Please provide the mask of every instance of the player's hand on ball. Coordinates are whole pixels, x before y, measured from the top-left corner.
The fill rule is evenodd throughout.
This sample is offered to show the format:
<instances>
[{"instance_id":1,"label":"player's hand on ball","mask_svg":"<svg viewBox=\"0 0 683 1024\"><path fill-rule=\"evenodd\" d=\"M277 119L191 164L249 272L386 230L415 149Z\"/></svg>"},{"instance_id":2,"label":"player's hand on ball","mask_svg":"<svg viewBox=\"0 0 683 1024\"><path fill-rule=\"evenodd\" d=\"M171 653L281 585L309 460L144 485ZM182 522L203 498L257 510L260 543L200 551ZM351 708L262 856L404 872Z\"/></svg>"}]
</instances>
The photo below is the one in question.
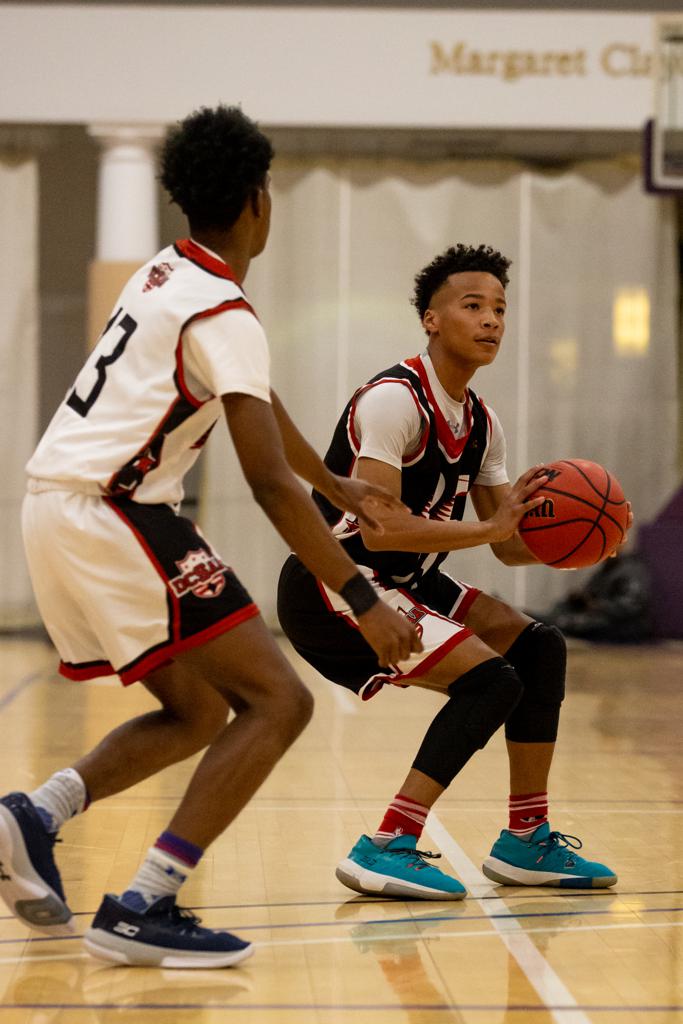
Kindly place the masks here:
<instances>
[{"instance_id":1,"label":"player's hand on ball","mask_svg":"<svg viewBox=\"0 0 683 1024\"><path fill-rule=\"evenodd\" d=\"M623 538L609 556L611 558L617 557L621 552L621 550L627 542L628 538L628 533L633 525L634 519L631 502L626 500L627 514L626 523L624 529L624 534Z\"/></svg>"},{"instance_id":2,"label":"player's hand on ball","mask_svg":"<svg viewBox=\"0 0 683 1024\"><path fill-rule=\"evenodd\" d=\"M380 666L388 667L408 658L412 652L420 653L424 648L417 631L405 616L398 613L379 600L369 610L358 617L357 621L360 632L376 653Z\"/></svg>"},{"instance_id":3,"label":"player's hand on ball","mask_svg":"<svg viewBox=\"0 0 683 1024\"><path fill-rule=\"evenodd\" d=\"M547 476L542 465L535 465L521 475L511 488L489 521L496 529L497 535L495 541L504 541L510 538L516 531L520 521L526 513L542 504L544 498L533 496L540 486L547 481Z\"/></svg>"}]
</instances>

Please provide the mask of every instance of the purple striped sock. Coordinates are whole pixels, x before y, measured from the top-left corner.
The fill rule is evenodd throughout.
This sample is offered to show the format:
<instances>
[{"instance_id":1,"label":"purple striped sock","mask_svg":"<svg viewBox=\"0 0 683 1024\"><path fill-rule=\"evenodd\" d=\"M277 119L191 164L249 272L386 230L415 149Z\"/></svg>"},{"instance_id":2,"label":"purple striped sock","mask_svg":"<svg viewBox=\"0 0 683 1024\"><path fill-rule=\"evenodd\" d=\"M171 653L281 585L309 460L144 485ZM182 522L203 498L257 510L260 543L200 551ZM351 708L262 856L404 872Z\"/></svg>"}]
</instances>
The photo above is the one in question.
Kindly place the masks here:
<instances>
[{"instance_id":1,"label":"purple striped sock","mask_svg":"<svg viewBox=\"0 0 683 1024\"><path fill-rule=\"evenodd\" d=\"M155 843L155 847L161 850L190 867L194 868L201 858L204 852L203 849L169 831L164 831L158 838Z\"/></svg>"}]
</instances>

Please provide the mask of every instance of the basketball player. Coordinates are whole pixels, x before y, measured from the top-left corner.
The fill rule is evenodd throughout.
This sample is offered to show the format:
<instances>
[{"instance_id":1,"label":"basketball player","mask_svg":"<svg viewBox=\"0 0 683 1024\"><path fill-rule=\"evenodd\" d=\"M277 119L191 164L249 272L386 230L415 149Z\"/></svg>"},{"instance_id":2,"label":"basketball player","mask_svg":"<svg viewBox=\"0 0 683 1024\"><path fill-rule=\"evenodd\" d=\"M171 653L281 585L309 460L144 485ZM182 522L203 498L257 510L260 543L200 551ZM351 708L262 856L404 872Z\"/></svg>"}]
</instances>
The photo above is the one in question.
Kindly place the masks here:
<instances>
[{"instance_id":1,"label":"basketball player","mask_svg":"<svg viewBox=\"0 0 683 1024\"><path fill-rule=\"evenodd\" d=\"M509 260L491 248L456 245L434 259L415 279L414 303L428 340L426 350L376 375L353 395L341 416L325 460L331 471L386 487L410 509L382 512L382 534L320 493L314 495L326 519L382 600L419 626L424 648L384 670L356 627L353 609L293 554L284 565L279 582L278 611L282 626L297 651L327 678L369 699L387 683L438 690L447 700L430 725L411 768L372 837L362 836L337 869L337 877L356 892L455 900L466 895L461 883L428 863L417 845L429 810L478 748L504 723L510 767L509 821L482 868L488 877L503 884L606 888L617 881L611 869L578 856L579 840L549 829L547 783L564 692L566 652L562 634L439 569L448 552L485 544L508 566L536 562L516 531L521 517L540 502L531 492L547 478L534 466L511 485L507 477L505 442L499 419L468 385L476 371L494 362L504 335ZM461 522L469 493L480 521Z\"/></svg>"},{"instance_id":2,"label":"basketball player","mask_svg":"<svg viewBox=\"0 0 683 1024\"><path fill-rule=\"evenodd\" d=\"M165 248L127 282L98 343L28 463L29 485L23 513L25 544L36 597L46 626L60 654L62 675L77 680L117 673L125 686L140 680L161 707L118 727L72 767L60 770L30 794L13 793L0 800L0 893L18 918L50 935L67 933L72 919L52 852L59 828L90 803L125 789L170 765L208 747L174 816L121 896L106 895L84 940L91 954L112 962L170 967L220 967L237 963L250 954L252 946L227 932L203 928L195 916L176 905L176 894L210 844L245 805L310 718L313 701L271 637L247 591L191 521L178 514L183 479L223 410L241 466L258 504L312 572L353 607L360 631L381 664L389 665L422 648L413 625L381 601L332 534L294 472L377 532L376 509L400 504L377 485L333 475L303 439L270 389L267 339L241 287L251 261L267 244L271 207L268 172L273 153L269 141L238 108L220 107L197 111L169 132L162 153L162 183L188 218L192 237Z\"/></svg>"}]
</instances>

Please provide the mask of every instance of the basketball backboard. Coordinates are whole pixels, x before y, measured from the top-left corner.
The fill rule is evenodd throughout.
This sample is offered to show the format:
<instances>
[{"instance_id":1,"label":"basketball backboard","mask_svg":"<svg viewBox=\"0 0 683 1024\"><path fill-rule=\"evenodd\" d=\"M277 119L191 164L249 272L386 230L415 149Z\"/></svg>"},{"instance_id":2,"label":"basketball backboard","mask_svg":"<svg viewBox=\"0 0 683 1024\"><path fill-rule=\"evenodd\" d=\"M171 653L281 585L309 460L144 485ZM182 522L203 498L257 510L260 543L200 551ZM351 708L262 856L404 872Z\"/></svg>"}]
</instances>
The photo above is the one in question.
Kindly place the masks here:
<instances>
[{"instance_id":1,"label":"basketball backboard","mask_svg":"<svg viewBox=\"0 0 683 1024\"><path fill-rule=\"evenodd\" d=\"M654 118L646 125L645 140L645 178L648 189L657 192L661 191L676 192L683 189L683 15L670 14L657 16L654 20L655 27L653 80L654 84Z\"/></svg>"}]
</instances>

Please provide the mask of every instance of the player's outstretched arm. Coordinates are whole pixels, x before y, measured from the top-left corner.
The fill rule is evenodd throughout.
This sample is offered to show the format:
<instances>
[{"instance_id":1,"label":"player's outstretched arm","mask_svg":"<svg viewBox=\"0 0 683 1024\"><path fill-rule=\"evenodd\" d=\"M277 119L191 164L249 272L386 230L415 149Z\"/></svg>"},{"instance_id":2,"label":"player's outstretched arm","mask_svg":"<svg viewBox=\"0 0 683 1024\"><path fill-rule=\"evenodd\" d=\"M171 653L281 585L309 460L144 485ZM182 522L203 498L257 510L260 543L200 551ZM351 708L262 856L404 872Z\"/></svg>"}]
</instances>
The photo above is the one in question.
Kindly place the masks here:
<instances>
[{"instance_id":1,"label":"player's outstretched arm","mask_svg":"<svg viewBox=\"0 0 683 1024\"><path fill-rule=\"evenodd\" d=\"M314 502L301 485L288 465L278 424L269 403L248 395L230 394L222 397L228 427L245 477L256 500L275 528L310 571L339 594L351 579L359 575L357 567L333 536ZM383 667L404 659L413 651L421 651L422 645L413 627L406 619L385 605L371 591L367 609L357 615L358 626L365 639L373 647Z\"/></svg>"},{"instance_id":2,"label":"player's outstretched arm","mask_svg":"<svg viewBox=\"0 0 683 1024\"><path fill-rule=\"evenodd\" d=\"M377 517L381 511L406 511L399 499L381 486L366 481L341 477L331 473L322 460L296 427L276 393L271 389L272 406L280 431L287 461L294 471L330 500L335 507L352 513L374 530L382 532L381 522Z\"/></svg>"},{"instance_id":3,"label":"player's outstretched arm","mask_svg":"<svg viewBox=\"0 0 683 1024\"><path fill-rule=\"evenodd\" d=\"M490 515L481 517L480 522L432 520L405 512L381 514L383 530L380 534L361 523L361 532L365 545L371 550L388 550L418 552L439 552L452 551L487 544L498 546L512 537L522 516L526 512L540 504L543 499L530 497L542 481L537 475L540 467L534 467L521 477L514 486L506 485L497 496L497 503L491 504ZM358 465L358 475L362 478L382 485L395 494L401 493L401 471L391 465L369 458L360 458Z\"/></svg>"}]
</instances>

